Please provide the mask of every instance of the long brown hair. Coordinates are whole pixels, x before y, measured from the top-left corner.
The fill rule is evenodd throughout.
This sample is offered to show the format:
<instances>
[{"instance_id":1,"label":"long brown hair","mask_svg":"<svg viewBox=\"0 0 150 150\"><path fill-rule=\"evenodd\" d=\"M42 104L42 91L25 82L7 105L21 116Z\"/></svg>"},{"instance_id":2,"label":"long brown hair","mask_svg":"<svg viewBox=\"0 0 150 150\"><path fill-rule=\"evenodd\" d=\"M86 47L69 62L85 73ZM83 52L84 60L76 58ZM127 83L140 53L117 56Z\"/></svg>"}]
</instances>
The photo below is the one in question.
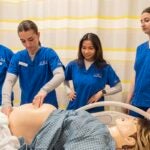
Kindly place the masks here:
<instances>
[{"instance_id":1,"label":"long brown hair","mask_svg":"<svg viewBox=\"0 0 150 150\"><path fill-rule=\"evenodd\" d=\"M142 12L142 14L145 13L150 13L150 7L145 8Z\"/></svg>"},{"instance_id":2,"label":"long brown hair","mask_svg":"<svg viewBox=\"0 0 150 150\"><path fill-rule=\"evenodd\" d=\"M84 56L83 56L81 51L83 43L85 40L89 40L92 42L94 49L95 47L96 53L94 57L94 64L99 68L100 68L106 65L107 64L105 59L103 57L103 51L100 39L99 38L96 34L92 33L86 33L82 38L79 43L78 55L78 59L77 60L80 65L83 65Z\"/></svg>"}]
</instances>

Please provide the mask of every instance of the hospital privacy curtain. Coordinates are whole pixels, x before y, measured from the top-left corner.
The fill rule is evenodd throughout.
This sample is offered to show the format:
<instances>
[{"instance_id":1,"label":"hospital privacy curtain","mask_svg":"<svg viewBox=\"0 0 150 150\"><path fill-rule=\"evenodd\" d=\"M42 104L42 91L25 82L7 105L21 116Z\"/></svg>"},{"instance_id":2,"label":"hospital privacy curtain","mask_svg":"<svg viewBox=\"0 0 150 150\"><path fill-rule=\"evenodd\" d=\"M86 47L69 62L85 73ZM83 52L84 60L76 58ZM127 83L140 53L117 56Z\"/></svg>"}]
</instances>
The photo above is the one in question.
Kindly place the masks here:
<instances>
[{"instance_id":1,"label":"hospital privacy curtain","mask_svg":"<svg viewBox=\"0 0 150 150\"><path fill-rule=\"evenodd\" d=\"M41 38L41 42L43 46L51 47L56 50L62 61L65 65L71 60L75 59L77 56L78 45L81 38L85 33L90 32L96 33L100 38L102 43L104 54L105 59L110 63L117 73L121 80L123 86L123 90L121 93L111 96L107 97L107 100L125 101L127 94L128 89L129 91L129 85L133 70L133 66L135 55L136 46L148 38L141 32L140 23L140 18L141 11L145 8L149 6L150 0L0 0L0 43L5 45L11 48L15 52L23 48L22 44L19 40L17 33L17 27L20 21L26 19L30 19L36 22L39 28ZM59 91L57 95L59 100L59 104L62 109L67 105L65 89L62 85L58 87L57 91ZM19 87L16 87L15 90L16 104L20 98Z\"/></svg>"}]
</instances>

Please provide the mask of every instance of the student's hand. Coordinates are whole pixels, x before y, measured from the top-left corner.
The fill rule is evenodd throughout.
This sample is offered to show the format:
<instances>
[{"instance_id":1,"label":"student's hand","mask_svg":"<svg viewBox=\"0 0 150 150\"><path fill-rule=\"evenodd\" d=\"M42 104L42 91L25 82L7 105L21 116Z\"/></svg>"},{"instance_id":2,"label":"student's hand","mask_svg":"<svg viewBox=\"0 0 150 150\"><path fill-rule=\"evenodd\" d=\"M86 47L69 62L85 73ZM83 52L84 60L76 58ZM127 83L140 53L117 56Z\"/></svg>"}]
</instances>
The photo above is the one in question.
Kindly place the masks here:
<instances>
[{"instance_id":1,"label":"student's hand","mask_svg":"<svg viewBox=\"0 0 150 150\"><path fill-rule=\"evenodd\" d=\"M32 102L33 105L38 108L42 106L45 96L46 98L47 93L43 91L40 91L34 98Z\"/></svg>"},{"instance_id":2,"label":"student's hand","mask_svg":"<svg viewBox=\"0 0 150 150\"><path fill-rule=\"evenodd\" d=\"M72 90L72 91L67 94L70 101L73 101L76 97L76 92Z\"/></svg>"},{"instance_id":3,"label":"student's hand","mask_svg":"<svg viewBox=\"0 0 150 150\"><path fill-rule=\"evenodd\" d=\"M9 115L13 109L11 106L4 106L3 108L2 106L1 112L8 116L9 116Z\"/></svg>"},{"instance_id":4,"label":"student's hand","mask_svg":"<svg viewBox=\"0 0 150 150\"><path fill-rule=\"evenodd\" d=\"M95 95L94 95L88 100L88 104L97 102L103 95L102 91L97 92Z\"/></svg>"}]
</instances>

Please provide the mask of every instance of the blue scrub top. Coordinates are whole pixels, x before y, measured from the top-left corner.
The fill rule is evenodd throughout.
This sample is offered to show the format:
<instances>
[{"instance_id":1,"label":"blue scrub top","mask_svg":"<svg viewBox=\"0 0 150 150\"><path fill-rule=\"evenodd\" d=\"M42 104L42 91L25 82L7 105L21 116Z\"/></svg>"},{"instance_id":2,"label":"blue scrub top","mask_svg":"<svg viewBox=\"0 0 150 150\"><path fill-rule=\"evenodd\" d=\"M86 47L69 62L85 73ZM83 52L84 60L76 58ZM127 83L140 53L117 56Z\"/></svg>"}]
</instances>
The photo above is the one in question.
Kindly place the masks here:
<instances>
[{"instance_id":1,"label":"blue scrub top","mask_svg":"<svg viewBox=\"0 0 150 150\"><path fill-rule=\"evenodd\" d=\"M6 75L9 64L12 57L13 56L13 52L8 48L2 45L0 45L0 106L2 102L2 88ZM12 95L11 100L13 100L14 99L13 94L12 92Z\"/></svg>"},{"instance_id":2,"label":"blue scrub top","mask_svg":"<svg viewBox=\"0 0 150 150\"><path fill-rule=\"evenodd\" d=\"M149 44L150 43L146 42L137 47L135 63L134 68L136 73L135 80L135 84L133 97L131 101L131 104L138 107L145 107L149 108L150 106L150 51Z\"/></svg>"},{"instance_id":3,"label":"blue scrub top","mask_svg":"<svg viewBox=\"0 0 150 150\"><path fill-rule=\"evenodd\" d=\"M0 45L0 104L1 106L2 98L2 88L5 78L7 70L9 66L10 61L13 55L13 52L8 48L2 45ZM11 98L13 101L13 94Z\"/></svg>"},{"instance_id":4,"label":"blue scrub top","mask_svg":"<svg viewBox=\"0 0 150 150\"><path fill-rule=\"evenodd\" d=\"M85 67L86 66L79 66L77 62L78 61L72 61L66 66L65 75L65 79L68 80L72 80L73 82L74 88L76 92L76 99L75 99L72 101L70 101L67 109L76 109L81 107L85 105L87 105L89 98L90 98L99 91L105 88L105 85L109 85L111 87L115 86L120 80L118 76L117 76L115 72L110 65L107 65L101 69L96 67L93 63L87 71ZM104 97L103 97L98 101L103 101L104 99Z\"/></svg>"},{"instance_id":5,"label":"blue scrub top","mask_svg":"<svg viewBox=\"0 0 150 150\"><path fill-rule=\"evenodd\" d=\"M36 54L34 59L33 61L31 60L27 50L26 49L18 52L14 55L11 61L10 66L8 69L8 72L16 75L20 78L19 79L21 90L21 104L30 103L31 103L34 97L39 91L48 81L52 79L53 75L52 71L53 72L57 67L59 67L63 66L58 56L54 50L49 48L43 47L41 47ZM56 95L55 90L53 90L47 95L44 101L44 103L49 103L57 107L58 107Z\"/></svg>"}]
</instances>

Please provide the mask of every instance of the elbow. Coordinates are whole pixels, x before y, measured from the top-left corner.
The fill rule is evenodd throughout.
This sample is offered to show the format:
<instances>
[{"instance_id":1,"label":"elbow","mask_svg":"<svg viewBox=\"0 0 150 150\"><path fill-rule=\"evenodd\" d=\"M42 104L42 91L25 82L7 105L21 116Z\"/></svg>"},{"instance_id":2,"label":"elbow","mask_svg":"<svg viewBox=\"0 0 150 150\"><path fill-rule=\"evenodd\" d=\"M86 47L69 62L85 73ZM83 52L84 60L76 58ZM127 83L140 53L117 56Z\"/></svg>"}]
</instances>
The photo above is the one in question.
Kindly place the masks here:
<instances>
[{"instance_id":1,"label":"elbow","mask_svg":"<svg viewBox=\"0 0 150 150\"><path fill-rule=\"evenodd\" d=\"M61 81L64 82L65 80L65 75L64 73L61 77Z\"/></svg>"},{"instance_id":2,"label":"elbow","mask_svg":"<svg viewBox=\"0 0 150 150\"><path fill-rule=\"evenodd\" d=\"M58 73L60 74L56 76L59 78L59 80L61 83L65 81L65 74L63 73ZM59 76L60 77L58 77L58 76Z\"/></svg>"},{"instance_id":3,"label":"elbow","mask_svg":"<svg viewBox=\"0 0 150 150\"><path fill-rule=\"evenodd\" d=\"M118 92L121 92L122 90L122 85L120 81L118 84Z\"/></svg>"}]
</instances>

